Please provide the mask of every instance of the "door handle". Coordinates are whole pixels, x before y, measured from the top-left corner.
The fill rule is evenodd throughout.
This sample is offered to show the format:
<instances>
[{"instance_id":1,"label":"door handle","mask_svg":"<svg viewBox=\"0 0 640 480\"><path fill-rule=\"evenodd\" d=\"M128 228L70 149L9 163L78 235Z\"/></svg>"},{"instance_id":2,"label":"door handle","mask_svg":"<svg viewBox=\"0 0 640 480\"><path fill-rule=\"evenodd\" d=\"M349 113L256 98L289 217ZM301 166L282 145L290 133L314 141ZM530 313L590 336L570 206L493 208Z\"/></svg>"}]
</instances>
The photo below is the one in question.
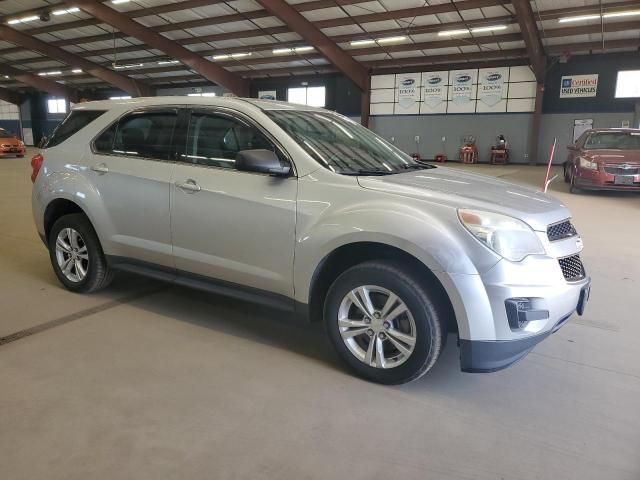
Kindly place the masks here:
<instances>
[{"instance_id":1,"label":"door handle","mask_svg":"<svg viewBox=\"0 0 640 480\"><path fill-rule=\"evenodd\" d=\"M109 170L105 163L101 163L91 167L91 171L92 170L99 173L104 174L109 172Z\"/></svg>"},{"instance_id":2,"label":"door handle","mask_svg":"<svg viewBox=\"0 0 640 480\"><path fill-rule=\"evenodd\" d=\"M194 193L198 192L202 189L201 188L194 179L188 179L184 182L180 183L181 182L176 182L176 187L177 187L188 193Z\"/></svg>"}]
</instances>

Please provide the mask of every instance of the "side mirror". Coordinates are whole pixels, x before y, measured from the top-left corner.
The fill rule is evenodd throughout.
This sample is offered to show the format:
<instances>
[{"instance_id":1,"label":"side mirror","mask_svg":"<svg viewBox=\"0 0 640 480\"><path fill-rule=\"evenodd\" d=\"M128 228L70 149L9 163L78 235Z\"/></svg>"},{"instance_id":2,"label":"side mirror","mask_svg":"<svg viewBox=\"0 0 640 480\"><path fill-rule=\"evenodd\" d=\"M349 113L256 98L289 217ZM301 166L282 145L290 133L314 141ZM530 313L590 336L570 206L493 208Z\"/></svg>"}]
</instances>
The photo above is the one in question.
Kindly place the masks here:
<instances>
[{"instance_id":1,"label":"side mirror","mask_svg":"<svg viewBox=\"0 0 640 480\"><path fill-rule=\"evenodd\" d=\"M236 169L242 171L248 171L260 173L266 173L275 176L283 177L288 176L291 170L289 166L282 166L280 160L274 151L263 149L255 149L251 150L244 150L237 153L236 160Z\"/></svg>"},{"instance_id":2,"label":"side mirror","mask_svg":"<svg viewBox=\"0 0 640 480\"><path fill-rule=\"evenodd\" d=\"M567 146L567 149L570 150L577 150L578 148L577 144L573 143L575 144L571 144Z\"/></svg>"}]
</instances>

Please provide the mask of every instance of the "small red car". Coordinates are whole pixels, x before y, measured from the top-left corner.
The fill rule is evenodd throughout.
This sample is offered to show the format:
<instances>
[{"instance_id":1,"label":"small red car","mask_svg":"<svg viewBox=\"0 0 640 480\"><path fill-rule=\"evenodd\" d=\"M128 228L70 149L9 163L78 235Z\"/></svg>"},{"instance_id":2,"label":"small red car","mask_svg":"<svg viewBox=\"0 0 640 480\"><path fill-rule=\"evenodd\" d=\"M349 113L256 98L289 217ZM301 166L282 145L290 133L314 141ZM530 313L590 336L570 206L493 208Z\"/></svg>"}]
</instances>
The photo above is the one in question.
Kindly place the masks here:
<instances>
[{"instance_id":1,"label":"small red car","mask_svg":"<svg viewBox=\"0 0 640 480\"><path fill-rule=\"evenodd\" d=\"M0 157L6 157L11 156L24 157L26 151L24 143L18 138L13 134L4 129L0 128Z\"/></svg>"},{"instance_id":2,"label":"small red car","mask_svg":"<svg viewBox=\"0 0 640 480\"><path fill-rule=\"evenodd\" d=\"M599 189L612 190L640 191L640 129L611 129L594 129L588 130L581 135L576 143L567 147L569 151L568 157L564 164L564 181L570 184L570 190L573 194L576 189L593 190Z\"/></svg>"}]
</instances>

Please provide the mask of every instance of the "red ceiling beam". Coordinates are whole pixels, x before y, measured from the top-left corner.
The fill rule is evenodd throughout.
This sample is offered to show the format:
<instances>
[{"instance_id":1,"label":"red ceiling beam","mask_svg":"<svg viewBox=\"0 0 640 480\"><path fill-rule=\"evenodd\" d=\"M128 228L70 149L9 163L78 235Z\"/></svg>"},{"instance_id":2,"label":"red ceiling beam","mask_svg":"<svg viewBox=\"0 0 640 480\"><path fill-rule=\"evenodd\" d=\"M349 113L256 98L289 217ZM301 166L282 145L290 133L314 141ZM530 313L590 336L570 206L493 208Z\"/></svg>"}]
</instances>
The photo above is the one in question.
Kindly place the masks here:
<instances>
[{"instance_id":1,"label":"red ceiling beam","mask_svg":"<svg viewBox=\"0 0 640 480\"><path fill-rule=\"evenodd\" d=\"M126 15L93 0L66 0L67 5L80 7L84 11L123 32L144 42L148 45L164 52L168 55L188 66L210 81L220 85L239 96L248 96L249 92L248 81L236 75L169 39L132 20Z\"/></svg>"},{"instance_id":2,"label":"red ceiling beam","mask_svg":"<svg viewBox=\"0 0 640 480\"><path fill-rule=\"evenodd\" d=\"M543 82L546 68L546 58L538 29L531 6L530 0L511 0L525 44L528 56L532 64L534 73L539 84Z\"/></svg>"},{"instance_id":3,"label":"red ceiling beam","mask_svg":"<svg viewBox=\"0 0 640 480\"><path fill-rule=\"evenodd\" d=\"M22 98L17 92L0 87L0 100L13 104L18 105L22 104Z\"/></svg>"},{"instance_id":4,"label":"red ceiling beam","mask_svg":"<svg viewBox=\"0 0 640 480\"><path fill-rule=\"evenodd\" d=\"M63 97L73 102L78 101L80 97L79 92L75 89L70 87L36 75L16 69L8 65L0 64L0 74L9 76L21 83L28 85L40 91L46 92L54 95Z\"/></svg>"},{"instance_id":5,"label":"red ceiling beam","mask_svg":"<svg viewBox=\"0 0 640 480\"><path fill-rule=\"evenodd\" d=\"M149 96L153 95L153 89L143 83L131 78L113 71L103 66L87 60L75 54L49 44L43 41L13 29L5 25L0 25L0 38L4 40L21 46L24 48L37 51L49 57L54 58L65 63L71 67L80 68L91 75L104 81L134 96Z\"/></svg>"},{"instance_id":6,"label":"red ceiling beam","mask_svg":"<svg viewBox=\"0 0 640 480\"><path fill-rule=\"evenodd\" d=\"M369 74L367 70L350 55L346 53L339 47L316 26L283 0L257 0L266 10L279 19L293 31L306 40L310 45L314 47L331 63L337 68L364 92L368 92L369 78Z\"/></svg>"}]
</instances>

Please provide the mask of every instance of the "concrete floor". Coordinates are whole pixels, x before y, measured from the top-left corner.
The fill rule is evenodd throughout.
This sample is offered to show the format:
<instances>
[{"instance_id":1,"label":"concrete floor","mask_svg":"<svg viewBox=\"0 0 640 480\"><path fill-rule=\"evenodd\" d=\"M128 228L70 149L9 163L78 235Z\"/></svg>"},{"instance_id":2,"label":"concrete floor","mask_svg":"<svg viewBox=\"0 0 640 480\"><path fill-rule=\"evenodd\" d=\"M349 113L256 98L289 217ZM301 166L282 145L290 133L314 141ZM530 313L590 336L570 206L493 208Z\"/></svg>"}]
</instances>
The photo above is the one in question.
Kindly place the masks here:
<instances>
[{"instance_id":1,"label":"concrete floor","mask_svg":"<svg viewBox=\"0 0 640 480\"><path fill-rule=\"evenodd\" d=\"M574 319L513 368L492 374L460 374L455 341L450 341L437 366L427 377L407 386L385 387L359 380L344 370L319 328L299 325L275 312L122 274L107 291L86 297L63 291L52 273L46 251L37 236L31 218L28 158L0 160L0 337L56 320L54 328L32 330L31 335L0 346L0 478L5 479L280 479L640 479L640 319L637 311L640 274L640 195L606 193L570 195L561 179L552 185L553 192L571 208L586 245L583 257L593 278L592 300L584 317ZM476 166L475 170L534 185L540 183L544 168Z\"/></svg>"}]
</instances>

